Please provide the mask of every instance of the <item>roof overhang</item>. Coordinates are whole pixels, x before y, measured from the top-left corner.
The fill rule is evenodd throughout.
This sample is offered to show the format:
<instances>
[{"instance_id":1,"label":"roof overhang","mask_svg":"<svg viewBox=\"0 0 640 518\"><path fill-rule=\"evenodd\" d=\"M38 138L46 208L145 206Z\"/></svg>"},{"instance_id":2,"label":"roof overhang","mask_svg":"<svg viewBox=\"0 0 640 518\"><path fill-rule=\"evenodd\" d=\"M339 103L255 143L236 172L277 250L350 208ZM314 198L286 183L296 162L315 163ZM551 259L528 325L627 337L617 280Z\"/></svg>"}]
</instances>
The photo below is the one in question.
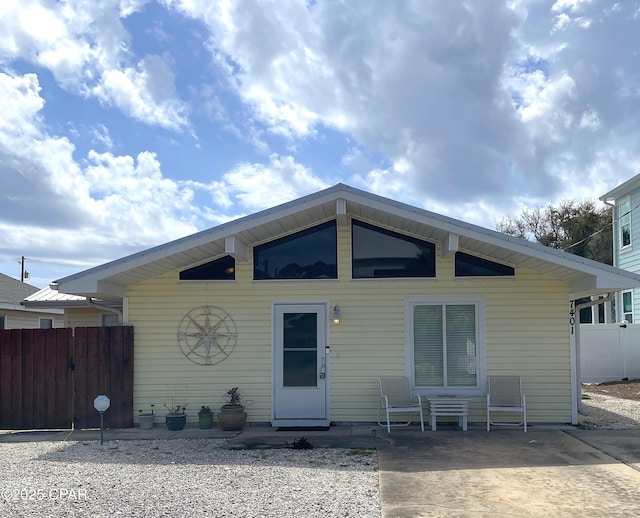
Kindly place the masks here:
<instances>
[{"instance_id":1,"label":"roof overhang","mask_svg":"<svg viewBox=\"0 0 640 518\"><path fill-rule=\"evenodd\" d=\"M616 200L628 194L632 191L640 187L640 174L639 174L617 186L610 191L599 197L599 200L609 205L615 205Z\"/></svg>"},{"instance_id":2,"label":"roof overhang","mask_svg":"<svg viewBox=\"0 0 640 518\"><path fill-rule=\"evenodd\" d=\"M174 271L226 255L233 255L238 262L248 261L249 247L331 219L336 219L339 225L346 225L349 217L359 219L438 243L443 255L450 254L459 249L517 267L525 268L567 281L570 285L571 298L598 295L640 286L640 275L478 226L365 192L342 184L325 190L126 257L102 265L59 280L54 283L59 292L87 297L97 297L104 300L121 300L128 286Z\"/></svg>"},{"instance_id":3,"label":"roof overhang","mask_svg":"<svg viewBox=\"0 0 640 518\"><path fill-rule=\"evenodd\" d=\"M121 309L122 305L122 300L103 301L92 298L87 301L87 297L62 293L49 287L46 287L31 295L21 302L22 309L27 308L30 310L37 310L41 311L46 310L57 313L63 313L63 310L69 308L87 308L96 307L96 304L115 309Z\"/></svg>"}]
</instances>

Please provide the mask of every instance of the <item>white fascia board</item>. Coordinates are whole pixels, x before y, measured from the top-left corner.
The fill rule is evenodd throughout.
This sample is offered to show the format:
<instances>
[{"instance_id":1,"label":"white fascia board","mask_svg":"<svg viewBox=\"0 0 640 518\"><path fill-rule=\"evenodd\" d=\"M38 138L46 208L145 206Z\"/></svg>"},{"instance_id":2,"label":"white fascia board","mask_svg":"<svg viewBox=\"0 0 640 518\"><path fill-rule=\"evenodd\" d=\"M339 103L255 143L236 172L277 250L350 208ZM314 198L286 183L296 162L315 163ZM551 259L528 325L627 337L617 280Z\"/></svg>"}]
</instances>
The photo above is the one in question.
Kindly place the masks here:
<instances>
[{"instance_id":1,"label":"white fascia board","mask_svg":"<svg viewBox=\"0 0 640 518\"><path fill-rule=\"evenodd\" d=\"M235 234L297 213L306 208L311 208L322 204L335 197L334 193L340 191L346 186L339 185L333 187L281 205L193 234L104 264L55 281L59 290L66 293L79 294L93 294L100 293L96 284L99 280L128 271L165 258L211 242L224 239ZM115 293L103 292L112 295Z\"/></svg>"},{"instance_id":2,"label":"white fascia board","mask_svg":"<svg viewBox=\"0 0 640 518\"><path fill-rule=\"evenodd\" d=\"M579 298L585 296L615 292L633 288L640 287L640 278L636 282L632 282L626 277L615 277L603 275L599 276L589 275L571 283L572 298Z\"/></svg>"},{"instance_id":3,"label":"white fascia board","mask_svg":"<svg viewBox=\"0 0 640 518\"><path fill-rule=\"evenodd\" d=\"M0 310L9 310L14 311L34 313L41 314L46 314L59 315L64 314L64 311L60 309L48 308L38 309L24 305L19 305L0 303Z\"/></svg>"},{"instance_id":4,"label":"white fascia board","mask_svg":"<svg viewBox=\"0 0 640 518\"><path fill-rule=\"evenodd\" d=\"M104 291L99 290L98 283L104 279L193 248L213 242L276 220L284 218L328 202L335 202L338 217L349 201L382 212L391 214L437 228L455 235L467 237L495 246L590 275L618 278L620 283L630 283L634 286L640 281L640 277L603 264L501 233L366 192L341 184L324 190L304 197L221 225L111 262L59 280L57 284L61 292L79 294L103 294L120 297L124 296L124 286L116 285L106 286Z\"/></svg>"},{"instance_id":5,"label":"white fascia board","mask_svg":"<svg viewBox=\"0 0 640 518\"><path fill-rule=\"evenodd\" d=\"M615 200L630 193L632 191L640 187L640 174L639 174L617 186L613 189L598 198L606 204L615 205Z\"/></svg>"},{"instance_id":6,"label":"white fascia board","mask_svg":"<svg viewBox=\"0 0 640 518\"><path fill-rule=\"evenodd\" d=\"M447 231L451 233L477 240L491 245L525 255L586 274L604 278L597 284L610 284L621 289L640 286L640 275L625 271L602 263L554 249L529 241L441 215L398 202L384 200L376 196L365 192L354 197L345 196L350 202L363 203L362 197L368 198L366 204L372 208L383 211L391 212L396 215Z\"/></svg>"}]
</instances>

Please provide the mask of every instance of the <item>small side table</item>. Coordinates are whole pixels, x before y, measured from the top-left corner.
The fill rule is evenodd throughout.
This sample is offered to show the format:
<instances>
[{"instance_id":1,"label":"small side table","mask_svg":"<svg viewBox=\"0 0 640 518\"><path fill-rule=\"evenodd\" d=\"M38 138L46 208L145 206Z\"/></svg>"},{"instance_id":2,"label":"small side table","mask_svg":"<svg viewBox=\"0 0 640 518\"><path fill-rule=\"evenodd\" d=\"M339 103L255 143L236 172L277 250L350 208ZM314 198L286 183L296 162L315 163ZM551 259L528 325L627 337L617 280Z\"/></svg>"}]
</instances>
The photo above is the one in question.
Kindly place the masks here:
<instances>
[{"instance_id":1,"label":"small side table","mask_svg":"<svg viewBox=\"0 0 640 518\"><path fill-rule=\"evenodd\" d=\"M430 422L432 431L436 431L436 419L440 416L457 416L462 427L463 431L467 431L468 407L469 399L460 397L450 396L437 396L428 398L430 414Z\"/></svg>"}]
</instances>

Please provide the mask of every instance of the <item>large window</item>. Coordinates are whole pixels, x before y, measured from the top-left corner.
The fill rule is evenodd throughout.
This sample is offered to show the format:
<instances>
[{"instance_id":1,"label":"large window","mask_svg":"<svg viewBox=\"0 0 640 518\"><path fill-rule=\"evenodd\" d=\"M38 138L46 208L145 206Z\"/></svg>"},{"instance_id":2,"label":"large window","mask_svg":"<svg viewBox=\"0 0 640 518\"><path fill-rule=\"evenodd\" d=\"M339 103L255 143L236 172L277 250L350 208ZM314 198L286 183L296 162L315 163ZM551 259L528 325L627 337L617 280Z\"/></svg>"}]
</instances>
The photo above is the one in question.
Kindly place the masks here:
<instances>
[{"instance_id":1,"label":"large window","mask_svg":"<svg viewBox=\"0 0 640 518\"><path fill-rule=\"evenodd\" d=\"M630 200L624 200L619 206L619 213L618 213L620 233L620 246L623 247L629 246L631 243L631 225L630 204Z\"/></svg>"},{"instance_id":2,"label":"large window","mask_svg":"<svg viewBox=\"0 0 640 518\"><path fill-rule=\"evenodd\" d=\"M352 224L352 278L387 278L410 277L435 277L435 245L431 243L354 220Z\"/></svg>"},{"instance_id":3,"label":"large window","mask_svg":"<svg viewBox=\"0 0 640 518\"><path fill-rule=\"evenodd\" d=\"M335 221L331 221L303 231L254 247L254 279L337 279L337 237Z\"/></svg>"},{"instance_id":4,"label":"large window","mask_svg":"<svg viewBox=\"0 0 640 518\"><path fill-rule=\"evenodd\" d=\"M629 323L633 323L633 296L631 291L627 291L622 293L622 316L623 320L625 320Z\"/></svg>"},{"instance_id":5,"label":"large window","mask_svg":"<svg viewBox=\"0 0 640 518\"><path fill-rule=\"evenodd\" d=\"M0 315L0 330L5 329L6 323L6 316L4 315Z\"/></svg>"},{"instance_id":6,"label":"large window","mask_svg":"<svg viewBox=\"0 0 640 518\"><path fill-rule=\"evenodd\" d=\"M405 312L407 320L408 356L411 360L407 367L413 380L413 386L427 394L448 394L471 395L480 393L484 386L484 319L481 299L477 297L456 297L438 298L427 297L423 298L407 298Z\"/></svg>"}]
</instances>

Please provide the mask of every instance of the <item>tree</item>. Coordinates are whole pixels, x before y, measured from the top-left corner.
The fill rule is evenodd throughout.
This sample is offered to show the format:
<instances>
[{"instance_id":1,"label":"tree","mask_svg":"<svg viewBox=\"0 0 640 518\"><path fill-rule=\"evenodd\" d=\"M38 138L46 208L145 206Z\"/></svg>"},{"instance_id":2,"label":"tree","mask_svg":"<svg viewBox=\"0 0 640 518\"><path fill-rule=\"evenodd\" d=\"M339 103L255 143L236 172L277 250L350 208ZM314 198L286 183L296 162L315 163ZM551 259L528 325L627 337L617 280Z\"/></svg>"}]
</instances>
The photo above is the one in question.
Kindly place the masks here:
<instances>
[{"instance_id":1,"label":"tree","mask_svg":"<svg viewBox=\"0 0 640 518\"><path fill-rule=\"evenodd\" d=\"M496 229L501 232L526 239L535 241L546 246L563 250L584 257L608 264L613 264L612 225L612 214L609 207L598 207L594 201L584 201L579 203L574 200L562 200L557 207L550 204L546 206L523 210L519 216L514 218L507 216L496 224Z\"/></svg>"}]
</instances>

